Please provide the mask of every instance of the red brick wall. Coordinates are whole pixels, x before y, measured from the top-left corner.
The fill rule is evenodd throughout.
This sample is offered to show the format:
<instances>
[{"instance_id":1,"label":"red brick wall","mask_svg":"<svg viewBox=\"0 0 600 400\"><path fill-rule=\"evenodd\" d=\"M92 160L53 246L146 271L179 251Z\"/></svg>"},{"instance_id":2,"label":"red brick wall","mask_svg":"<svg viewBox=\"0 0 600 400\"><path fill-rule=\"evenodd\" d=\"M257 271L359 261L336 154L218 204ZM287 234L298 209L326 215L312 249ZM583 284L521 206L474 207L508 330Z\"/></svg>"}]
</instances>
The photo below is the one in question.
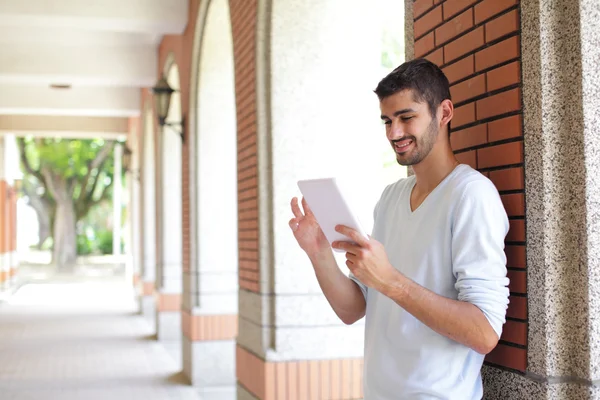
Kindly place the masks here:
<instances>
[{"instance_id":1,"label":"red brick wall","mask_svg":"<svg viewBox=\"0 0 600 400\"><path fill-rule=\"evenodd\" d=\"M230 8L233 36L235 68L235 80L237 123L238 169L238 233L239 255L239 282L240 288L256 292L259 290L258 239L258 209L257 162L256 85L256 63L255 54L257 0L230 0Z\"/></svg>"},{"instance_id":2,"label":"red brick wall","mask_svg":"<svg viewBox=\"0 0 600 400\"><path fill-rule=\"evenodd\" d=\"M520 0L415 0L413 9L415 44L415 57L424 57L439 65L450 80L452 100L455 106L455 115L452 124L451 143L459 160L472 166L488 176L497 186L510 219L510 231L506 239L507 266L509 270L511 301L507 315L507 320L499 346L485 358L487 363L525 372L527 359L527 289L526 285L524 169L521 80L520 33Z\"/></svg>"}]
</instances>

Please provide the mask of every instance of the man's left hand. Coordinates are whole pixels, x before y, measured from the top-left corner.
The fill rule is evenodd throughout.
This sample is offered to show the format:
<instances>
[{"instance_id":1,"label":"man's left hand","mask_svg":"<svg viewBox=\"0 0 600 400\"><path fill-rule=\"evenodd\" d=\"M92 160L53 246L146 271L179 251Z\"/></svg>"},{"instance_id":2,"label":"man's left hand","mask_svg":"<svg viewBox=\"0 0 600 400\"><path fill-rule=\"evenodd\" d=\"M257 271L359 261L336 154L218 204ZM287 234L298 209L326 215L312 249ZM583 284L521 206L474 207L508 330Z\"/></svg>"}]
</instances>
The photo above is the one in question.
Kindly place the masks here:
<instances>
[{"instance_id":1,"label":"man's left hand","mask_svg":"<svg viewBox=\"0 0 600 400\"><path fill-rule=\"evenodd\" d=\"M355 230L346 226L338 225L335 230L347 237L355 243L343 241L336 241L331 244L333 248L342 250L346 252L346 264L354 276L364 284L369 287L382 292L385 285L390 283L392 279L398 272L389 262L384 246L379 242L371 238L367 239L362 236Z\"/></svg>"}]
</instances>

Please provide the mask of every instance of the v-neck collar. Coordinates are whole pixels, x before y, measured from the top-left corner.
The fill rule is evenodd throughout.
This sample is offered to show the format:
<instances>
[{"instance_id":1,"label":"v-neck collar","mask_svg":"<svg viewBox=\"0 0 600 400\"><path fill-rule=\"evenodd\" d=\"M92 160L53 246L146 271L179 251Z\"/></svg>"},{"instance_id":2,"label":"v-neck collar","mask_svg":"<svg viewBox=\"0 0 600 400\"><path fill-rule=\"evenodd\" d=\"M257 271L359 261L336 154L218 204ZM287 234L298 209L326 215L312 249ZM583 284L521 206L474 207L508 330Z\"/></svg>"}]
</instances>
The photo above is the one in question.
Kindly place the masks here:
<instances>
[{"instance_id":1,"label":"v-neck collar","mask_svg":"<svg viewBox=\"0 0 600 400\"><path fill-rule=\"evenodd\" d=\"M463 164L459 164L455 166L455 167L423 200L413 211L411 205L411 201L412 193L416 184L416 175L412 180L411 184L409 185L408 192L408 198L405 204L406 204L407 211L409 216L414 215L428 202L429 198L437 192L441 186L442 186L454 175L459 168L462 168Z\"/></svg>"}]
</instances>

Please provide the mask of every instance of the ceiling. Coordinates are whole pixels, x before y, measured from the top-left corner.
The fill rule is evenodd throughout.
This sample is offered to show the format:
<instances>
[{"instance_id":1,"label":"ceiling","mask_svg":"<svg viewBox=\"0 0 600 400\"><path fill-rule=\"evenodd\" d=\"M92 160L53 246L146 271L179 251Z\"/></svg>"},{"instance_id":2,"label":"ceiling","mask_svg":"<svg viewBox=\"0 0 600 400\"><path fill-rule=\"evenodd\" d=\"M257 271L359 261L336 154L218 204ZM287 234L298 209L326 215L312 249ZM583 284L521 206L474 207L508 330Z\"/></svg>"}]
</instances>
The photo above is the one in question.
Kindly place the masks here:
<instances>
[{"instance_id":1,"label":"ceiling","mask_svg":"<svg viewBox=\"0 0 600 400\"><path fill-rule=\"evenodd\" d=\"M140 88L153 86L157 78L158 45L164 34L182 34L187 22L188 0L0 0L0 102L0 116L20 116L89 117L122 118L140 115ZM71 85L71 89L53 89L52 84ZM0 125L0 131L7 131Z\"/></svg>"}]
</instances>

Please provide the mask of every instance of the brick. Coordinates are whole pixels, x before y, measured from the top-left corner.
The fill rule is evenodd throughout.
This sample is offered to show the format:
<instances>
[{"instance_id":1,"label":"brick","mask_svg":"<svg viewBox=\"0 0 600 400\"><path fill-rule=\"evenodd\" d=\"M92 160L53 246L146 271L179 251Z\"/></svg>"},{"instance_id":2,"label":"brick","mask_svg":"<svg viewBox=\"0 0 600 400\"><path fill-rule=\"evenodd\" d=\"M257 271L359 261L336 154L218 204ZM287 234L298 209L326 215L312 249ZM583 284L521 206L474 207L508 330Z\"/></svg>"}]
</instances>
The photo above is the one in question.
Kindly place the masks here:
<instances>
[{"instance_id":1,"label":"brick","mask_svg":"<svg viewBox=\"0 0 600 400\"><path fill-rule=\"evenodd\" d=\"M447 0L443 6L443 16L445 20L448 20L462 11L471 6L480 0Z\"/></svg>"},{"instance_id":2,"label":"brick","mask_svg":"<svg viewBox=\"0 0 600 400\"><path fill-rule=\"evenodd\" d=\"M414 35L416 39L420 37L427 32L431 30L439 25L443 22L442 15L442 8L443 7L439 6L432 10L416 21L414 23Z\"/></svg>"},{"instance_id":3,"label":"brick","mask_svg":"<svg viewBox=\"0 0 600 400\"><path fill-rule=\"evenodd\" d=\"M525 212L525 202L523 193L517 193L515 194L509 194L501 196L502 202L509 217L516 216L524 216Z\"/></svg>"},{"instance_id":4,"label":"brick","mask_svg":"<svg viewBox=\"0 0 600 400\"><path fill-rule=\"evenodd\" d=\"M508 139L522 136L522 115L516 115L489 122L489 138L490 142Z\"/></svg>"},{"instance_id":5,"label":"brick","mask_svg":"<svg viewBox=\"0 0 600 400\"><path fill-rule=\"evenodd\" d=\"M444 47L445 62L447 63L456 59L461 56L477 49L484 45L484 27L480 27L466 34L451 42Z\"/></svg>"},{"instance_id":6,"label":"brick","mask_svg":"<svg viewBox=\"0 0 600 400\"><path fill-rule=\"evenodd\" d=\"M517 167L501 170L491 171L489 177L499 191L516 190L520 190L524 189L524 178L523 167Z\"/></svg>"},{"instance_id":7,"label":"brick","mask_svg":"<svg viewBox=\"0 0 600 400\"><path fill-rule=\"evenodd\" d=\"M518 3L518 0L485 0L475 6L475 23L478 24L490 18L515 5Z\"/></svg>"},{"instance_id":8,"label":"brick","mask_svg":"<svg viewBox=\"0 0 600 400\"><path fill-rule=\"evenodd\" d=\"M511 293L515 293L524 294L527 292L527 288L526 281L527 276L526 272L522 271L517 271L511 270L507 272L507 276L510 281L509 288Z\"/></svg>"},{"instance_id":9,"label":"brick","mask_svg":"<svg viewBox=\"0 0 600 400\"><path fill-rule=\"evenodd\" d=\"M443 65L443 48L441 48L423 57L426 59L439 66Z\"/></svg>"},{"instance_id":10,"label":"brick","mask_svg":"<svg viewBox=\"0 0 600 400\"><path fill-rule=\"evenodd\" d=\"M493 91L512 85L520 83L521 79L520 61L516 61L512 63L495 69L487 72L488 91Z\"/></svg>"},{"instance_id":11,"label":"brick","mask_svg":"<svg viewBox=\"0 0 600 400\"><path fill-rule=\"evenodd\" d=\"M446 23L435 30L435 41L436 47L458 36L473 27L473 9L468 9L468 10L456 17Z\"/></svg>"},{"instance_id":12,"label":"brick","mask_svg":"<svg viewBox=\"0 0 600 400\"><path fill-rule=\"evenodd\" d=\"M477 156L476 151L469 151L467 152L459 153L455 155L457 159L461 164L465 164L470 166L475 169L476 169L477 161Z\"/></svg>"},{"instance_id":13,"label":"brick","mask_svg":"<svg viewBox=\"0 0 600 400\"><path fill-rule=\"evenodd\" d=\"M485 75L480 75L460 83L451 87L450 90L453 103L460 103L466 100L468 100L486 93L486 79Z\"/></svg>"},{"instance_id":14,"label":"brick","mask_svg":"<svg viewBox=\"0 0 600 400\"><path fill-rule=\"evenodd\" d=\"M425 36L415 42L414 50L416 59L418 58L434 49L435 46L434 41L434 33L432 32Z\"/></svg>"},{"instance_id":15,"label":"brick","mask_svg":"<svg viewBox=\"0 0 600 400\"><path fill-rule=\"evenodd\" d=\"M521 100L520 89L519 88L508 91L486 98L477 101L476 114L478 119L490 118L494 116L521 110Z\"/></svg>"},{"instance_id":16,"label":"brick","mask_svg":"<svg viewBox=\"0 0 600 400\"><path fill-rule=\"evenodd\" d=\"M508 245L505 247L505 251L507 259L507 267L514 268L526 268L526 250L525 246L521 245Z\"/></svg>"},{"instance_id":17,"label":"brick","mask_svg":"<svg viewBox=\"0 0 600 400\"><path fill-rule=\"evenodd\" d=\"M451 122L453 129L467 124L475 121L475 103L470 103L454 109L454 114L453 118Z\"/></svg>"},{"instance_id":18,"label":"brick","mask_svg":"<svg viewBox=\"0 0 600 400\"><path fill-rule=\"evenodd\" d=\"M527 320L527 298L522 297L518 296L510 296L509 301L507 312L507 317L520 319Z\"/></svg>"},{"instance_id":19,"label":"brick","mask_svg":"<svg viewBox=\"0 0 600 400\"><path fill-rule=\"evenodd\" d=\"M525 349L499 344L496 348L485 357L485 361L498 365L525 372L527 364L527 353Z\"/></svg>"},{"instance_id":20,"label":"brick","mask_svg":"<svg viewBox=\"0 0 600 400\"><path fill-rule=\"evenodd\" d=\"M494 66L519 57L520 53L519 43L520 37L518 36L514 36L478 52L475 55L475 68L477 72L490 68Z\"/></svg>"},{"instance_id":21,"label":"brick","mask_svg":"<svg viewBox=\"0 0 600 400\"><path fill-rule=\"evenodd\" d=\"M523 142L514 142L501 145L492 146L477 150L478 154L478 168L486 168L523 163Z\"/></svg>"},{"instance_id":22,"label":"brick","mask_svg":"<svg viewBox=\"0 0 600 400\"><path fill-rule=\"evenodd\" d=\"M451 146L454 151L477 146L487 143L487 124L483 124L462 130L452 132L450 137L451 139Z\"/></svg>"},{"instance_id":23,"label":"brick","mask_svg":"<svg viewBox=\"0 0 600 400\"><path fill-rule=\"evenodd\" d=\"M519 15L517 10L513 10L508 13L497 18L492 20L485 25L485 34L486 44L509 34L513 33L519 30Z\"/></svg>"},{"instance_id":24,"label":"brick","mask_svg":"<svg viewBox=\"0 0 600 400\"><path fill-rule=\"evenodd\" d=\"M471 75L475 72L474 63L474 57L475 56L471 55L445 67L443 71L446 76L451 84L466 77Z\"/></svg>"},{"instance_id":25,"label":"brick","mask_svg":"<svg viewBox=\"0 0 600 400\"><path fill-rule=\"evenodd\" d=\"M416 0L413 4L413 18L416 19L422 15L428 10L432 8L434 4L433 0Z\"/></svg>"},{"instance_id":26,"label":"brick","mask_svg":"<svg viewBox=\"0 0 600 400\"><path fill-rule=\"evenodd\" d=\"M527 323L509 320L507 320L503 327L503 332L501 338L504 341L513 343L525 346L527 343Z\"/></svg>"}]
</instances>

